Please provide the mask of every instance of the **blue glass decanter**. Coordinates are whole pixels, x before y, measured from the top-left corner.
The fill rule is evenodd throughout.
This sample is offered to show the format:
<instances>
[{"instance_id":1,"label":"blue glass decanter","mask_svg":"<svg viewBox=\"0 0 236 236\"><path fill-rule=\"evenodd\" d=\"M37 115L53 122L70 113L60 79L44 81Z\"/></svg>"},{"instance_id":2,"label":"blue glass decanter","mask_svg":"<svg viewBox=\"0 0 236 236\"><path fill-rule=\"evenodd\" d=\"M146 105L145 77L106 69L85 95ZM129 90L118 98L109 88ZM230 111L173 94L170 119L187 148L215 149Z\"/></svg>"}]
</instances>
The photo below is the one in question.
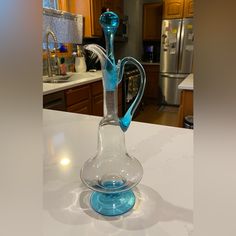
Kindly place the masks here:
<instances>
[{"instance_id":1,"label":"blue glass decanter","mask_svg":"<svg viewBox=\"0 0 236 236\"><path fill-rule=\"evenodd\" d=\"M80 173L82 182L93 191L90 197L90 203L92 208L97 212L106 216L115 216L123 214L132 209L135 203L135 196L132 190L140 181L143 175L143 169L141 164L136 158L129 156L126 150L124 133L128 128L131 122L134 113L141 100L144 91L146 79L144 69L138 61L131 57L126 57L119 61L116 66L114 56L113 47L114 35L119 25L119 18L115 13L107 11L100 16L100 23L103 29L106 41L106 50L98 45L92 44L86 45L85 48L96 54L99 58L101 63L103 76L104 100L104 116L100 122L98 133L98 146L96 156L87 160L84 164ZM118 90L118 85L121 81L123 76L124 67L127 62L135 65L138 69L141 75L139 91L135 99L125 114L123 118L118 118L117 112L118 108L117 96Z\"/></svg>"}]
</instances>

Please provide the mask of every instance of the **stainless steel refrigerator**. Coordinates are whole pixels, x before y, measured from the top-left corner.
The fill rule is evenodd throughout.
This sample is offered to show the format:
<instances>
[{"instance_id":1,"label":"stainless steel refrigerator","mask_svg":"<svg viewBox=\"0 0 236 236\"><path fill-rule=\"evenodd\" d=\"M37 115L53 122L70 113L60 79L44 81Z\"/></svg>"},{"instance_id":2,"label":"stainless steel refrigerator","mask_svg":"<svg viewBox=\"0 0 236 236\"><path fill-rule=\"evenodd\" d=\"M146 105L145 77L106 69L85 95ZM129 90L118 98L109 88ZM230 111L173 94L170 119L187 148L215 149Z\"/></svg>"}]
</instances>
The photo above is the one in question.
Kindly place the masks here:
<instances>
[{"instance_id":1,"label":"stainless steel refrigerator","mask_svg":"<svg viewBox=\"0 0 236 236\"><path fill-rule=\"evenodd\" d=\"M194 38L193 29L193 18L186 18L182 19L164 20L162 22L162 34L160 56L160 86L162 93L162 104L173 105L179 105L180 101L180 91L178 90L178 86L189 73L192 73L193 53L193 42Z\"/></svg>"}]
</instances>

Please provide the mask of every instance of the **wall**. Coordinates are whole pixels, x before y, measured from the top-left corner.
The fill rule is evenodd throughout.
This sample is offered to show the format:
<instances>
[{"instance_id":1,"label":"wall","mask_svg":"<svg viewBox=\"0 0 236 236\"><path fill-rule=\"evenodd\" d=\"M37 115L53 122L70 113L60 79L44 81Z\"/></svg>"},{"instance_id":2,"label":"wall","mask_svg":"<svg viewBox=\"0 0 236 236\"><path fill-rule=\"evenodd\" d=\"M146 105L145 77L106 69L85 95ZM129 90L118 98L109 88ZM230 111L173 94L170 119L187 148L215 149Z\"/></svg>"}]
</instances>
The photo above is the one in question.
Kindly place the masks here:
<instances>
[{"instance_id":1,"label":"wall","mask_svg":"<svg viewBox=\"0 0 236 236\"><path fill-rule=\"evenodd\" d=\"M129 1L124 1L124 13L129 16L129 29L128 42L120 44L121 43L116 43L115 47L116 59L121 58L125 56L130 56L134 57L139 60L141 59L143 53L142 42L142 37L143 15L143 3L156 2L162 2L162 0L127 0Z\"/></svg>"},{"instance_id":2,"label":"wall","mask_svg":"<svg viewBox=\"0 0 236 236\"><path fill-rule=\"evenodd\" d=\"M129 16L129 26L128 31L129 29L128 36L128 42L122 44L118 43L115 45L116 51L116 58L119 58L127 56L131 56L136 58L137 59L141 59L142 49L141 47L142 43L142 0L130 0L128 1L124 1L124 14Z\"/></svg>"}]
</instances>

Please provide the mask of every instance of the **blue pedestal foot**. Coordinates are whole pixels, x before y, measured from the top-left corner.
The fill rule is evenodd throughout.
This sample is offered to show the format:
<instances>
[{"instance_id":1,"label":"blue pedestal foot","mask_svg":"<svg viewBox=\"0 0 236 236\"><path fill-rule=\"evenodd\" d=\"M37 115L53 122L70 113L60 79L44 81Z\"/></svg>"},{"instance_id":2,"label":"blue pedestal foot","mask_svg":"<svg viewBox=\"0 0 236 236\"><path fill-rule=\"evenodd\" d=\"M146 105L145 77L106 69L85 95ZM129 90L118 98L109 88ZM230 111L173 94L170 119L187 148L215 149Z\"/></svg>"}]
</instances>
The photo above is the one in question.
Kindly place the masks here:
<instances>
[{"instance_id":1,"label":"blue pedestal foot","mask_svg":"<svg viewBox=\"0 0 236 236\"><path fill-rule=\"evenodd\" d=\"M135 196L132 190L127 191L118 193L106 193L94 192L91 194L90 201L91 207L97 212L105 216L116 216L121 215L127 212L132 209L135 203Z\"/></svg>"}]
</instances>

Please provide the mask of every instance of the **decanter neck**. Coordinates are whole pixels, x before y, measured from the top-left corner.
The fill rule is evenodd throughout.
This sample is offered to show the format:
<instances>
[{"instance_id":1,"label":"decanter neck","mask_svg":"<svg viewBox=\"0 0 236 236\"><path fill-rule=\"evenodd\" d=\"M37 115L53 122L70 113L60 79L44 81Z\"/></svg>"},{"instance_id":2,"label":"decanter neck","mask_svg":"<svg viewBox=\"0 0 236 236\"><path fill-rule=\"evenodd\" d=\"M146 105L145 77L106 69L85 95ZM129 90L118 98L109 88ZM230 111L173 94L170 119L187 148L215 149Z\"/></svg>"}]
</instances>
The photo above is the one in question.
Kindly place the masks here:
<instances>
[{"instance_id":1,"label":"decanter neck","mask_svg":"<svg viewBox=\"0 0 236 236\"><path fill-rule=\"evenodd\" d=\"M98 151L99 153L104 155L104 157L111 158L111 156L125 156L126 150L125 141L125 137L124 133L120 127L118 119L117 120L112 117L104 117L101 121L99 126L98 139Z\"/></svg>"},{"instance_id":2,"label":"decanter neck","mask_svg":"<svg viewBox=\"0 0 236 236\"><path fill-rule=\"evenodd\" d=\"M104 102L103 106L104 112L104 117L109 119L112 118L116 120L118 120L118 116L117 114L118 112L117 89L113 91L108 91L104 90Z\"/></svg>"}]
</instances>

